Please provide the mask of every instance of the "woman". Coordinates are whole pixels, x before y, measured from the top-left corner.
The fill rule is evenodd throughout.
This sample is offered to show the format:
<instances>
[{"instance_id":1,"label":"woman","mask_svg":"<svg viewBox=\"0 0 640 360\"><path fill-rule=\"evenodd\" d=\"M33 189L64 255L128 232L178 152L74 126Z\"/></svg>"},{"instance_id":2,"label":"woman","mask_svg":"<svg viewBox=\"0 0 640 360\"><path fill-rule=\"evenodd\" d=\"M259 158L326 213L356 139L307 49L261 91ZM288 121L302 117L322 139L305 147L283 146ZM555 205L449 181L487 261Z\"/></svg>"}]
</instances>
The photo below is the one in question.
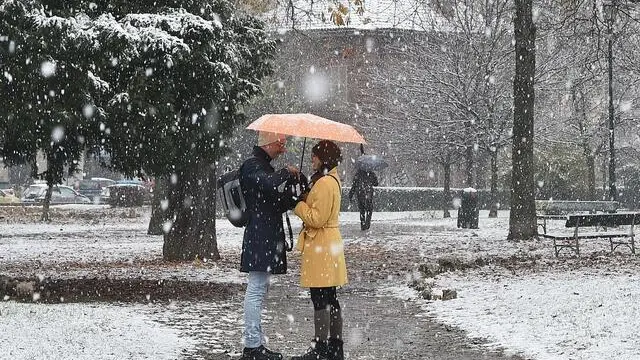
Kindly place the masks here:
<instances>
[{"instance_id":1,"label":"woman","mask_svg":"<svg viewBox=\"0 0 640 360\"><path fill-rule=\"evenodd\" d=\"M304 355L292 357L292 360L317 360L322 359L343 360L342 315L336 292L336 287L345 285L348 281L342 240L338 225L338 218L341 201L341 187L337 167L342 159L340 150L336 144L327 140L322 140L312 148L312 166L316 173L312 178L311 190L306 197L296 205L294 212L305 223L299 237L297 247L301 254L300 285L310 289L311 297L314 307L315 337L313 341L314 345Z\"/></svg>"}]
</instances>

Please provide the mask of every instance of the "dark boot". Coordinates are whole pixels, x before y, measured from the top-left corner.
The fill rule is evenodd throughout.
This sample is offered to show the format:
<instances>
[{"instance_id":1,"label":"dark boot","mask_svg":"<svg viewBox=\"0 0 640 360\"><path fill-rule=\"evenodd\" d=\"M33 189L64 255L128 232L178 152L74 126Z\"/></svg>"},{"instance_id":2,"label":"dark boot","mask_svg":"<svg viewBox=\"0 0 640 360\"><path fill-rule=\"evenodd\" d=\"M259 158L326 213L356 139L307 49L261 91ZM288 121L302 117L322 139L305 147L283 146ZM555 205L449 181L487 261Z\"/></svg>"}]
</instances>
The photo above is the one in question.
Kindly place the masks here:
<instances>
[{"instance_id":1,"label":"dark boot","mask_svg":"<svg viewBox=\"0 0 640 360\"><path fill-rule=\"evenodd\" d=\"M330 315L330 327L329 325L330 331L330 338L342 340L343 336L342 332L343 330L343 322L341 310L338 303L336 303L336 306L331 306Z\"/></svg>"},{"instance_id":2,"label":"dark boot","mask_svg":"<svg viewBox=\"0 0 640 360\"><path fill-rule=\"evenodd\" d=\"M331 338L328 341L328 359L331 360L344 360L343 341L339 339Z\"/></svg>"},{"instance_id":3,"label":"dark boot","mask_svg":"<svg viewBox=\"0 0 640 360\"><path fill-rule=\"evenodd\" d=\"M282 360L283 358L282 354L272 351L262 345L257 348L243 348L243 354L241 360Z\"/></svg>"},{"instance_id":4,"label":"dark boot","mask_svg":"<svg viewBox=\"0 0 640 360\"><path fill-rule=\"evenodd\" d=\"M327 341L321 341L313 340L312 345L305 354L299 356L295 356L291 357L291 360L329 360L328 351L328 345Z\"/></svg>"}]
</instances>

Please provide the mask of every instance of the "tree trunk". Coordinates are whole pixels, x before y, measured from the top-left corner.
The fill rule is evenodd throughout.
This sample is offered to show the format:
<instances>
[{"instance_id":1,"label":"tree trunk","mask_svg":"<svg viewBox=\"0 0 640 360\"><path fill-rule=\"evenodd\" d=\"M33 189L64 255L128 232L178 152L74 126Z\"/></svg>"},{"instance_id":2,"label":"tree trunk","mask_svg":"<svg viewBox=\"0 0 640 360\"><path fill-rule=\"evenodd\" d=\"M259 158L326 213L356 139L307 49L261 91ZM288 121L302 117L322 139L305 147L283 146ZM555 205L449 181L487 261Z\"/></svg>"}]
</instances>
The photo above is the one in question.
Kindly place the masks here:
<instances>
[{"instance_id":1,"label":"tree trunk","mask_svg":"<svg viewBox=\"0 0 640 360\"><path fill-rule=\"evenodd\" d=\"M496 218L498 215L497 187L498 170L497 160L497 149L491 152L491 182L490 186L491 196L490 194L491 200L489 215L489 218Z\"/></svg>"},{"instance_id":2,"label":"tree trunk","mask_svg":"<svg viewBox=\"0 0 640 360\"><path fill-rule=\"evenodd\" d=\"M531 239L537 237L536 217L534 195L533 139L534 133L534 87L535 65L535 35L536 31L532 16L532 0L515 0L515 16L514 21L515 43L515 60L516 64L514 82L514 114L512 160L512 175L511 208L508 239L514 241Z\"/></svg>"},{"instance_id":3,"label":"tree trunk","mask_svg":"<svg viewBox=\"0 0 640 360\"><path fill-rule=\"evenodd\" d=\"M614 135L615 125L613 94L613 54L612 45L613 41L612 36L612 24L609 22L608 29L608 104L609 146L609 201L618 201L618 196L616 186L616 174L615 137Z\"/></svg>"},{"instance_id":4,"label":"tree trunk","mask_svg":"<svg viewBox=\"0 0 640 360\"><path fill-rule=\"evenodd\" d=\"M583 150L583 154L585 158L585 163L588 173L588 192L586 200L597 200L597 197L595 185L596 174L595 155L593 150L592 150L589 142L590 136L587 135L587 128L588 116L584 102L584 93L580 91L580 97L578 97L576 86L572 86L572 97L576 114L580 113L578 124L582 140L581 145ZM582 104L579 104L578 100L582 100Z\"/></svg>"},{"instance_id":5,"label":"tree trunk","mask_svg":"<svg viewBox=\"0 0 640 360\"><path fill-rule=\"evenodd\" d=\"M168 180L164 177L160 177L156 179L151 207L151 217L148 228L148 235L164 235L163 226L167 221L172 220L174 215L172 204L172 202L168 201ZM165 203L164 209L162 205L163 200Z\"/></svg>"},{"instance_id":6,"label":"tree trunk","mask_svg":"<svg viewBox=\"0 0 640 360\"><path fill-rule=\"evenodd\" d=\"M45 178L47 186L47 188L43 205L43 210L41 218L41 221L50 221L50 206L52 195L54 183L53 171L52 167L54 163L52 159L53 155L47 154L47 170L45 174Z\"/></svg>"},{"instance_id":7,"label":"tree trunk","mask_svg":"<svg viewBox=\"0 0 640 360\"><path fill-rule=\"evenodd\" d=\"M447 155L447 161L443 162L444 178L443 203L442 202L443 209L443 218L450 218L451 216L449 209L451 205L451 192L450 188L451 178L451 168L450 155Z\"/></svg>"},{"instance_id":8,"label":"tree trunk","mask_svg":"<svg viewBox=\"0 0 640 360\"><path fill-rule=\"evenodd\" d=\"M47 188L43 205L43 211L41 217L41 221L50 221L50 215L49 217L50 208L50 204L52 195L53 187L53 181L48 179L47 182L48 187Z\"/></svg>"},{"instance_id":9,"label":"tree trunk","mask_svg":"<svg viewBox=\"0 0 640 360\"><path fill-rule=\"evenodd\" d=\"M602 157L603 164L602 165L602 180L603 178L602 188L603 194L605 194L607 190L608 185L608 158L606 155ZM599 195L598 199L601 200L606 200L606 196L601 198Z\"/></svg>"},{"instance_id":10,"label":"tree trunk","mask_svg":"<svg viewBox=\"0 0 640 360\"><path fill-rule=\"evenodd\" d=\"M473 150L472 146L467 146L465 153L466 163L466 182L468 187L474 187L473 180Z\"/></svg>"},{"instance_id":11,"label":"tree trunk","mask_svg":"<svg viewBox=\"0 0 640 360\"><path fill-rule=\"evenodd\" d=\"M595 155L591 154L586 156L586 160L588 175L588 182L589 200L597 200L598 198L596 191L596 172Z\"/></svg>"},{"instance_id":12,"label":"tree trunk","mask_svg":"<svg viewBox=\"0 0 640 360\"><path fill-rule=\"evenodd\" d=\"M215 165L199 163L193 168L180 174L178 182L172 191L171 198L174 204L176 215L175 221L171 229L164 237L163 258L169 261L189 261L199 259L219 260L220 256L217 247L215 227L215 209L216 193L215 182L216 178Z\"/></svg>"},{"instance_id":13,"label":"tree trunk","mask_svg":"<svg viewBox=\"0 0 640 360\"><path fill-rule=\"evenodd\" d=\"M465 162L466 170L465 168L466 181L467 187L471 187L475 188L474 179L474 168L473 170L474 164L474 144L467 144L465 150ZM472 134L470 122L465 122L465 126L467 135L470 138L469 134Z\"/></svg>"}]
</instances>

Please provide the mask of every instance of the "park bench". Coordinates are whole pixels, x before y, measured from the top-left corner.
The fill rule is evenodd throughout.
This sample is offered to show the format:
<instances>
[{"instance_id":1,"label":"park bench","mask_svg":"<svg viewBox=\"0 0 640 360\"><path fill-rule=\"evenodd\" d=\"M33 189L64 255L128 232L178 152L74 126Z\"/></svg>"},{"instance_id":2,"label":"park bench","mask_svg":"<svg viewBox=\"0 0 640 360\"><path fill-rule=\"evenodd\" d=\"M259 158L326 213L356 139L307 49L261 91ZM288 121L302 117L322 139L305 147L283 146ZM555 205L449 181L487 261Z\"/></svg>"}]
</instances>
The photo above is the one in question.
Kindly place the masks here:
<instances>
[{"instance_id":1,"label":"park bench","mask_svg":"<svg viewBox=\"0 0 640 360\"><path fill-rule=\"evenodd\" d=\"M627 246L635 255L634 225L640 224L640 213L601 213L599 214L578 214L566 216L565 228L574 228L572 234L543 234L539 235L546 238L553 239L555 255L557 257L561 249L566 248L572 250L579 256L580 244L580 240L585 239L596 239L600 238L609 240L611 252L621 245ZM622 226L629 226L629 228L619 228Z\"/></svg>"},{"instance_id":2,"label":"park bench","mask_svg":"<svg viewBox=\"0 0 640 360\"><path fill-rule=\"evenodd\" d=\"M579 201L557 200L535 200L537 216L537 226L542 228L543 235L547 233L547 222L550 220L566 220L568 214L592 213L615 213L619 207L619 203L615 201Z\"/></svg>"}]
</instances>

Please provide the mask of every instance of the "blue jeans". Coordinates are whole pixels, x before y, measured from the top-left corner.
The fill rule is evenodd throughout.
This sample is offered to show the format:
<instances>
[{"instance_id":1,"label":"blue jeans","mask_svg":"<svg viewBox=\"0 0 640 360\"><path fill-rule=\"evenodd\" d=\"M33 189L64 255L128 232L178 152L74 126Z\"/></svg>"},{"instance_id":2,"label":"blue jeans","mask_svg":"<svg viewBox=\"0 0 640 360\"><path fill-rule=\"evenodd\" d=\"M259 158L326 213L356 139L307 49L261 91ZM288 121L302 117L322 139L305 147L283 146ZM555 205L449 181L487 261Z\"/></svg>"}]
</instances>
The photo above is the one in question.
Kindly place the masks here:
<instances>
[{"instance_id":1,"label":"blue jeans","mask_svg":"<svg viewBox=\"0 0 640 360\"><path fill-rule=\"evenodd\" d=\"M255 348L262 345L263 335L261 325L261 316L264 300L268 291L271 273L265 272L251 271L248 276L248 282L244 302L244 339L245 347L250 348Z\"/></svg>"}]
</instances>

